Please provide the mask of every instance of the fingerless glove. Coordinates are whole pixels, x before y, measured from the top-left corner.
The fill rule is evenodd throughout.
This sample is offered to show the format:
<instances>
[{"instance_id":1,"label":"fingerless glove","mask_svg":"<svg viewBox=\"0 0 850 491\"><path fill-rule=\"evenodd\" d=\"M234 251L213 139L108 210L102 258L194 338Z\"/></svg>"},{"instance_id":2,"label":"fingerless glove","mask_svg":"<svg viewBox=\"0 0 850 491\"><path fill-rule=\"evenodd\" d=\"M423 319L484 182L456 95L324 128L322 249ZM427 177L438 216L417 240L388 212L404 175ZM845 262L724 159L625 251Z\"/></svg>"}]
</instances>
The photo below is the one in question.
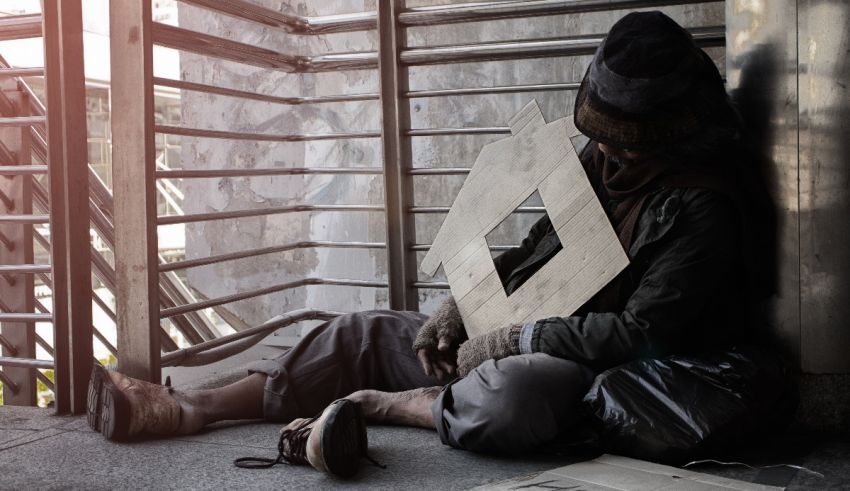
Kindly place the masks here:
<instances>
[{"instance_id":1,"label":"fingerless glove","mask_svg":"<svg viewBox=\"0 0 850 491\"><path fill-rule=\"evenodd\" d=\"M458 372L459 376L465 376L482 363L490 359L500 359L510 356L520 354L519 341L522 328L522 324L513 324L506 327L491 331L483 335L471 339L462 344L458 351Z\"/></svg>"},{"instance_id":2,"label":"fingerless glove","mask_svg":"<svg viewBox=\"0 0 850 491\"><path fill-rule=\"evenodd\" d=\"M413 346L414 351L425 348L436 350L438 346L439 338L444 337L449 339L452 345L456 345L466 339L466 334L461 316L459 312L454 298L450 296L441 305L437 310L422 326L418 332L415 340Z\"/></svg>"}]
</instances>

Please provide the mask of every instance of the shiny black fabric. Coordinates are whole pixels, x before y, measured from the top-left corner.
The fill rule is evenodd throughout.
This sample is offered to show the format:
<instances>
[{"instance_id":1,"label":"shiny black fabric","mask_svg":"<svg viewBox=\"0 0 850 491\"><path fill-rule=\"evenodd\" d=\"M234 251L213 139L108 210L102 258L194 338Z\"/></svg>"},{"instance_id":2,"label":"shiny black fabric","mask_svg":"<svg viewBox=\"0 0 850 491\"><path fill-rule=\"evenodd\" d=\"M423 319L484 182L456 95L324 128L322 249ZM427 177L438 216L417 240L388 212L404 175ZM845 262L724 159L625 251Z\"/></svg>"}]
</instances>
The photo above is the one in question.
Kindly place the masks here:
<instances>
[{"instance_id":1,"label":"shiny black fabric","mask_svg":"<svg viewBox=\"0 0 850 491\"><path fill-rule=\"evenodd\" d=\"M791 420L798 398L788 371L780 357L764 349L747 346L695 356L676 355L661 359L640 359L599 374L583 401L593 424L598 430L604 446L609 452L678 465L702 458L716 458L735 446L762 433L774 431Z\"/></svg>"}]
</instances>

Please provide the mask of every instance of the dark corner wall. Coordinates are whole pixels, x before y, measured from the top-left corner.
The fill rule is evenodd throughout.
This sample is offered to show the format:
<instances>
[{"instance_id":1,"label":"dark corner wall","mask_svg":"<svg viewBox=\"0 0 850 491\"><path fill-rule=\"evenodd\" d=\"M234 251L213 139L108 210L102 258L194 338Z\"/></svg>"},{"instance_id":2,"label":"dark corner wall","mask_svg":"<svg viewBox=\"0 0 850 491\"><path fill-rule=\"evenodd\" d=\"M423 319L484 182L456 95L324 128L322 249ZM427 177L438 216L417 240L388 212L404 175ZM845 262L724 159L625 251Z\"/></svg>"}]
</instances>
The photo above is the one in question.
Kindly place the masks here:
<instances>
[{"instance_id":1,"label":"dark corner wall","mask_svg":"<svg viewBox=\"0 0 850 491\"><path fill-rule=\"evenodd\" d=\"M747 123L750 143L761 157L761 170L777 211L777 292L762 308L769 325L801 372L801 405L797 417L804 425L816 429L847 432L850 428L850 298L850 180L850 30L850 3L843 0L726 0L728 86Z\"/></svg>"}]
</instances>

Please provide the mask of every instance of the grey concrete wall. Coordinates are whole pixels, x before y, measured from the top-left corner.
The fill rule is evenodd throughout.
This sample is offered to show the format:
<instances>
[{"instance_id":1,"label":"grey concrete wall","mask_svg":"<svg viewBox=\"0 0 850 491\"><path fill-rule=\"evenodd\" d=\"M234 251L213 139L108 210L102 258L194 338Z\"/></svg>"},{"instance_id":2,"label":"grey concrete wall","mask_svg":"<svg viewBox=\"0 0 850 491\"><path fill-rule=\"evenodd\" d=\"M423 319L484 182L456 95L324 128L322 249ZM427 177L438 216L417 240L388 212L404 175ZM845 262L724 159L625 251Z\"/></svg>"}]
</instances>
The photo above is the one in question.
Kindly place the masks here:
<instances>
[{"instance_id":1,"label":"grey concrete wall","mask_svg":"<svg viewBox=\"0 0 850 491\"><path fill-rule=\"evenodd\" d=\"M384 216L379 213L319 213L274 216L192 224L186 227L187 258L309 239L384 241ZM186 213L253 208L299 203L382 203L381 178L311 176L307 177L266 177L187 180L183 182ZM379 129L379 103L368 102L292 107L184 92L182 124L193 127L285 133ZM188 270L189 284L209 297L252 289L307 276L371 279L386 279L385 255L382 251L317 249L277 254ZM381 165L380 145L376 139L283 144L184 138L182 153L185 168L351 165ZM373 70L296 76L183 53L181 57L182 79L280 95L336 94L377 91L377 74ZM569 92L418 99L411 101L412 128L488 126L501 126L530 99L535 97L548 121L571 114L574 94ZM590 57L579 57L421 67L411 69L411 89L465 87L579 81ZM416 46L604 33L624 11L409 29L408 44ZM376 49L376 33L351 33L302 38L180 4L180 26L285 52L309 54ZM386 307L386 291L379 289L313 287L231 304L230 308L253 325L276 314L304 306L350 311ZM414 167L471 166L481 147L499 136L438 136L413 139ZM311 15L373 10L375 2L348 0L331 2L254 0L270 8ZM463 181L463 176L427 177L415 177L415 200L418 205L449 205ZM662 9L685 26L723 25L724 5L715 3ZM444 215L417 216L417 242L430 243ZM500 241L516 244L536 217L514 217ZM423 291L421 311L431 311L446 291ZM722 48L710 51L720 67L726 65ZM438 2L416 1L410 7Z\"/></svg>"}]
</instances>

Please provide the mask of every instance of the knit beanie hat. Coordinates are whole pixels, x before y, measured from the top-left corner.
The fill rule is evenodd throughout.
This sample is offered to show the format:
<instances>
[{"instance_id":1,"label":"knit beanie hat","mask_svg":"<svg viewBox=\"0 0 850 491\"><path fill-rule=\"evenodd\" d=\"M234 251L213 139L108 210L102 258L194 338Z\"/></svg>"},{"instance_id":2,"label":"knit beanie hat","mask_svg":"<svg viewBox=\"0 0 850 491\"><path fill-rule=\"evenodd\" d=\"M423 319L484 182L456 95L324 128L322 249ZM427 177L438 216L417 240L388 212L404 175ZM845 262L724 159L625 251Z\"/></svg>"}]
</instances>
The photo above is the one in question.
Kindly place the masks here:
<instances>
[{"instance_id":1,"label":"knit beanie hat","mask_svg":"<svg viewBox=\"0 0 850 491\"><path fill-rule=\"evenodd\" d=\"M576 127L587 136L599 142L631 150L649 150L693 136L713 120L727 117L728 105L723 100L726 96L720 73L708 55L697 46L689 32L663 13L655 11L630 13L615 23L597 50L580 86L575 103L574 118Z\"/></svg>"}]
</instances>

